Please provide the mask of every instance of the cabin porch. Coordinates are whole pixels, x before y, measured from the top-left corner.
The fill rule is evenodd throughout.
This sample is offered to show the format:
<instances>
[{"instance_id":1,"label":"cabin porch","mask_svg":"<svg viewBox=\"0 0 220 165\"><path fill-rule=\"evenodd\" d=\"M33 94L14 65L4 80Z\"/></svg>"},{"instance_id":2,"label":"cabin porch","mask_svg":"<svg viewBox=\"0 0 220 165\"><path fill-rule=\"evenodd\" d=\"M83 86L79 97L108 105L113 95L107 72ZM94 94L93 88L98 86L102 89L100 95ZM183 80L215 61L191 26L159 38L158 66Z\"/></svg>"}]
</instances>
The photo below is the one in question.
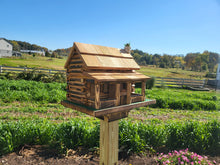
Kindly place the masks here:
<instances>
[{"instance_id":1,"label":"cabin porch","mask_svg":"<svg viewBox=\"0 0 220 165\"><path fill-rule=\"evenodd\" d=\"M135 93L135 88L134 84L138 82L94 82L96 81L87 83L87 86L89 86L90 91L87 91L87 96L88 96L86 101L88 106L92 107L96 109L100 109L112 107L116 106L129 104L137 102L140 102L145 100L145 88L146 84L145 81L141 81L142 85L141 94L139 94Z\"/></svg>"}]
</instances>

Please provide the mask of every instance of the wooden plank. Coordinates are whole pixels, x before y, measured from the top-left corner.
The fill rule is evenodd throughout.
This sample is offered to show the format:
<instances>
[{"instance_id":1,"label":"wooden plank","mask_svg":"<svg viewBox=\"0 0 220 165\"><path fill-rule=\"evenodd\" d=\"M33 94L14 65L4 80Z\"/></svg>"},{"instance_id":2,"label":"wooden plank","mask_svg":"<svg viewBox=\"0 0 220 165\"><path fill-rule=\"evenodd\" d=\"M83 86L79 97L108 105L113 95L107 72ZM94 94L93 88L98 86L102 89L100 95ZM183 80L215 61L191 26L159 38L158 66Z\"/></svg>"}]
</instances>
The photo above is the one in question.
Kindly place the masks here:
<instances>
[{"instance_id":1,"label":"wooden plank","mask_svg":"<svg viewBox=\"0 0 220 165\"><path fill-rule=\"evenodd\" d=\"M70 88L72 88L81 89L79 90L86 88L85 86L81 86L73 85L69 85Z\"/></svg>"},{"instance_id":2,"label":"wooden plank","mask_svg":"<svg viewBox=\"0 0 220 165\"><path fill-rule=\"evenodd\" d=\"M82 68L71 68L67 71L69 71L69 73L76 72L82 72Z\"/></svg>"},{"instance_id":3,"label":"wooden plank","mask_svg":"<svg viewBox=\"0 0 220 165\"><path fill-rule=\"evenodd\" d=\"M70 88L67 90L75 92L81 92L83 90L75 88Z\"/></svg>"},{"instance_id":4,"label":"wooden plank","mask_svg":"<svg viewBox=\"0 0 220 165\"><path fill-rule=\"evenodd\" d=\"M118 120L111 122L107 122L109 121L105 119L100 121L100 163L98 164L103 165L118 165L118 133L119 129L118 124L119 121Z\"/></svg>"},{"instance_id":5,"label":"wooden plank","mask_svg":"<svg viewBox=\"0 0 220 165\"><path fill-rule=\"evenodd\" d=\"M95 111L94 112L94 116L97 117L105 116L105 115L113 113L117 113L125 111L128 111L135 108L147 106L153 104L157 103L156 102L156 100L149 100L147 101L146 101L134 103L128 105L124 105L108 108L103 109Z\"/></svg>"},{"instance_id":6,"label":"wooden plank","mask_svg":"<svg viewBox=\"0 0 220 165\"><path fill-rule=\"evenodd\" d=\"M95 83L95 109L99 109L100 105L100 84L96 82Z\"/></svg>"},{"instance_id":7,"label":"wooden plank","mask_svg":"<svg viewBox=\"0 0 220 165\"><path fill-rule=\"evenodd\" d=\"M69 67L70 69L81 68L83 67L83 64L73 64L69 65Z\"/></svg>"},{"instance_id":8,"label":"wooden plank","mask_svg":"<svg viewBox=\"0 0 220 165\"><path fill-rule=\"evenodd\" d=\"M141 68L137 65L137 64L133 59L125 58L110 57L94 55L93 56L84 54L81 55L86 64L87 67L90 68L97 68L102 69L100 68L117 69L133 69L137 70Z\"/></svg>"},{"instance_id":9,"label":"wooden plank","mask_svg":"<svg viewBox=\"0 0 220 165\"><path fill-rule=\"evenodd\" d=\"M74 81L69 81L68 84L71 85L75 85L84 86L86 84L84 82Z\"/></svg>"},{"instance_id":10,"label":"wooden plank","mask_svg":"<svg viewBox=\"0 0 220 165\"><path fill-rule=\"evenodd\" d=\"M70 96L74 96L73 97L75 96L81 98L86 98L86 95L84 94L80 94L74 93L69 91Z\"/></svg>"},{"instance_id":11,"label":"wooden plank","mask_svg":"<svg viewBox=\"0 0 220 165\"><path fill-rule=\"evenodd\" d=\"M70 62L70 64L83 64L83 62L80 58L80 60L75 60Z\"/></svg>"},{"instance_id":12,"label":"wooden plank","mask_svg":"<svg viewBox=\"0 0 220 165\"><path fill-rule=\"evenodd\" d=\"M67 98L69 101L73 101L82 102L80 101L82 100L75 97L71 97L71 96Z\"/></svg>"},{"instance_id":13,"label":"wooden plank","mask_svg":"<svg viewBox=\"0 0 220 165\"><path fill-rule=\"evenodd\" d=\"M127 82L127 102L126 100L127 104L129 104L131 103L131 82Z\"/></svg>"},{"instance_id":14,"label":"wooden plank","mask_svg":"<svg viewBox=\"0 0 220 165\"><path fill-rule=\"evenodd\" d=\"M71 61L74 60L81 59L80 55L77 53L73 53L75 54L71 57Z\"/></svg>"},{"instance_id":15,"label":"wooden plank","mask_svg":"<svg viewBox=\"0 0 220 165\"><path fill-rule=\"evenodd\" d=\"M68 79L79 77L83 77L85 76L81 73L68 73Z\"/></svg>"},{"instance_id":16,"label":"wooden plank","mask_svg":"<svg viewBox=\"0 0 220 165\"><path fill-rule=\"evenodd\" d=\"M115 96L116 100L116 106L119 106L120 104L120 83L117 83L116 86Z\"/></svg>"},{"instance_id":17,"label":"wooden plank","mask_svg":"<svg viewBox=\"0 0 220 165\"><path fill-rule=\"evenodd\" d=\"M77 105L79 104L74 104L68 101L62 101L61 104L66 107L71 108L75 110L77 110L81 112L85 113L89 115L94 116L93 111L83 106Z\"/></svg>"},{"instance_id":18,"label":"wooden plank","mask_svg":"<svg viewBox=\"0 0 220 165\"><path fill-rule=\"evenodd\" d=\"M129 111L131 110L125 110L127 111L112 113L105 116L106 117L107 117L109 122L110 122L122 119L128 117Z\"/></svg>"},{"instance_id":19,"label":"wooden plank","mask_svg":"<svg viewBox=\"0 0 220 165\"><path fill-rule=\"evenodd\" d=\"M130 110L135 108L147 106L156 103L156 100L146 100L146 101L134 103L127 105L123 105L115 107L100 109L101 110L96 110L90 107L86 107L85 105L76 104L72 102L67 101L63 101L60 103L66 107L74 109L79 111L90 115L101 119L103 120L105 115L106 116L107 116L109 121L119 120L119 119L127 117L128 113ZM92 103L93 103L92 99L91 102Z\"/></svg>"}]
</instances>

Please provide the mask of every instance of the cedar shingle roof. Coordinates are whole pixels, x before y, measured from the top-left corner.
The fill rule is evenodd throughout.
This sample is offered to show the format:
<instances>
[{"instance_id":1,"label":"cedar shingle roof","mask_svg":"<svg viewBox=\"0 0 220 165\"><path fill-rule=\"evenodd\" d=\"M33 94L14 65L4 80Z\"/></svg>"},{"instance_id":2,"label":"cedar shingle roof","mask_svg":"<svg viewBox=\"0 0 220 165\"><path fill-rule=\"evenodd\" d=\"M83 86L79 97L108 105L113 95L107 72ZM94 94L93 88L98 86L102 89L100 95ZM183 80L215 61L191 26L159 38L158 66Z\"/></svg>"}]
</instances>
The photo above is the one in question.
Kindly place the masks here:
<instances>
[{"instance_id":1,"label":"cedar shingle roof","mask_svg":"<svg viewBox=\"0 0 220 165\"><path fill-rule=\"evenodd\" d=\"M82 58L85 64L88 69L109 69L136 70L140 69L140 68L131 55L127 53L121 53L120 49L103 46L88 44L80 43L75 41L72 51L75 47L78 52ZM67 68L71 59L72 53L74 52L71 52L65 65L65 68Z\"/></svg>"}]
</instances>

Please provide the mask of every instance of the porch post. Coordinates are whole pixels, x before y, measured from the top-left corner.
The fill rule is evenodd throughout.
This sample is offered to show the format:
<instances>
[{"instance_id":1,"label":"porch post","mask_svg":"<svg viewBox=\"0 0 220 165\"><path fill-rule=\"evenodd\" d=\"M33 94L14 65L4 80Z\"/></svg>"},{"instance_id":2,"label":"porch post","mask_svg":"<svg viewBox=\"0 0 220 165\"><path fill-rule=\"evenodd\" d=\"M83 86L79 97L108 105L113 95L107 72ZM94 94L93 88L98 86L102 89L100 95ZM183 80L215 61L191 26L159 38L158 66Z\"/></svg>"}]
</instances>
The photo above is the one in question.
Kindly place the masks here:
<instances>
[{"instance_id":1,"label":"porch post","mask_svg":"<svg viewBox=\"0 0 220 165\"><path fill-rule=\"evenodd\" d=\"M120 83L117 83L116 86L115 96L116 100L116 106L119 106L120 104Z\"/></svg>"},{"instance_id":2,"label":"porch post","mask_svg":"<svg viewBox=\"0 0 220 165\"><path fill-rule=\"evenodd\" d=\"M142 101L146 100L145 99L145 93L146 85L146 81L142 81L141 85L142 84L141 96L142 94Z\"/></svg>"},{"instance_id":3,"label":"porch post","mask_svg":"<svg viewBox=\"0 0 220 165\"><path fill-rule=\"evenodd\" d=\"M100 82L99 84L96 80L95 83L95 109L99 109L100 107Z\"/></svg>"},{"instance_id":4,"label":"porch post","mask_svg":"<svg viewBox=\"0 0 220 165\"><path fill-rule=\"evenodd\" d=\"M127 102L126 100L127 104L131 104L131 91L132 93L131 88L131 82L127 82Z\"/></svg>"}]
</instances>

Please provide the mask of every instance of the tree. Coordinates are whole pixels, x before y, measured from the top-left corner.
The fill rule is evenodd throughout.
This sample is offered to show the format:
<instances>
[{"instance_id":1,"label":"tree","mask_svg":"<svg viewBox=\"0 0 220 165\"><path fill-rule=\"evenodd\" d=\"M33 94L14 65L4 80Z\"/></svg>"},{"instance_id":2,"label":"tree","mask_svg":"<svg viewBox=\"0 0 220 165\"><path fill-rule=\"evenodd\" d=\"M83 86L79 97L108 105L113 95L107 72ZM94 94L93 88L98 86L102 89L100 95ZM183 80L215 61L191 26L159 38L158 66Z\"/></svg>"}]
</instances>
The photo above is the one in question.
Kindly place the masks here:
<instances>
[{"instance_id":1,"label":"tree","mask_svg":"<svg viewBox=\"0 0 220 165\"><path fill-rule=\"evenodd\" d=\"M47 57L51 57L51 55L48 50L45 52L45 56Z\"/></svg>"},{"instance_id":2,"label":"tree","mask_svg":"<svg viewBox=\"0 0 220 165\"><path fill-rule=\"evenodd\" d=\"M11 43L13 46L13 50L16 51L20 51L20 47L18 43L15 41L11 41Z\"/></svg>"},{"instance_id":3,"label":"tree","mask_svg":"<svg viewBox=\"0 0 220 165\"><path fill-rule=\"evenodd\" d=\"M53 52L51 56L51 57L56 58L58 57L58 54L55 52Z\"/></svg>"}]
</instances>

